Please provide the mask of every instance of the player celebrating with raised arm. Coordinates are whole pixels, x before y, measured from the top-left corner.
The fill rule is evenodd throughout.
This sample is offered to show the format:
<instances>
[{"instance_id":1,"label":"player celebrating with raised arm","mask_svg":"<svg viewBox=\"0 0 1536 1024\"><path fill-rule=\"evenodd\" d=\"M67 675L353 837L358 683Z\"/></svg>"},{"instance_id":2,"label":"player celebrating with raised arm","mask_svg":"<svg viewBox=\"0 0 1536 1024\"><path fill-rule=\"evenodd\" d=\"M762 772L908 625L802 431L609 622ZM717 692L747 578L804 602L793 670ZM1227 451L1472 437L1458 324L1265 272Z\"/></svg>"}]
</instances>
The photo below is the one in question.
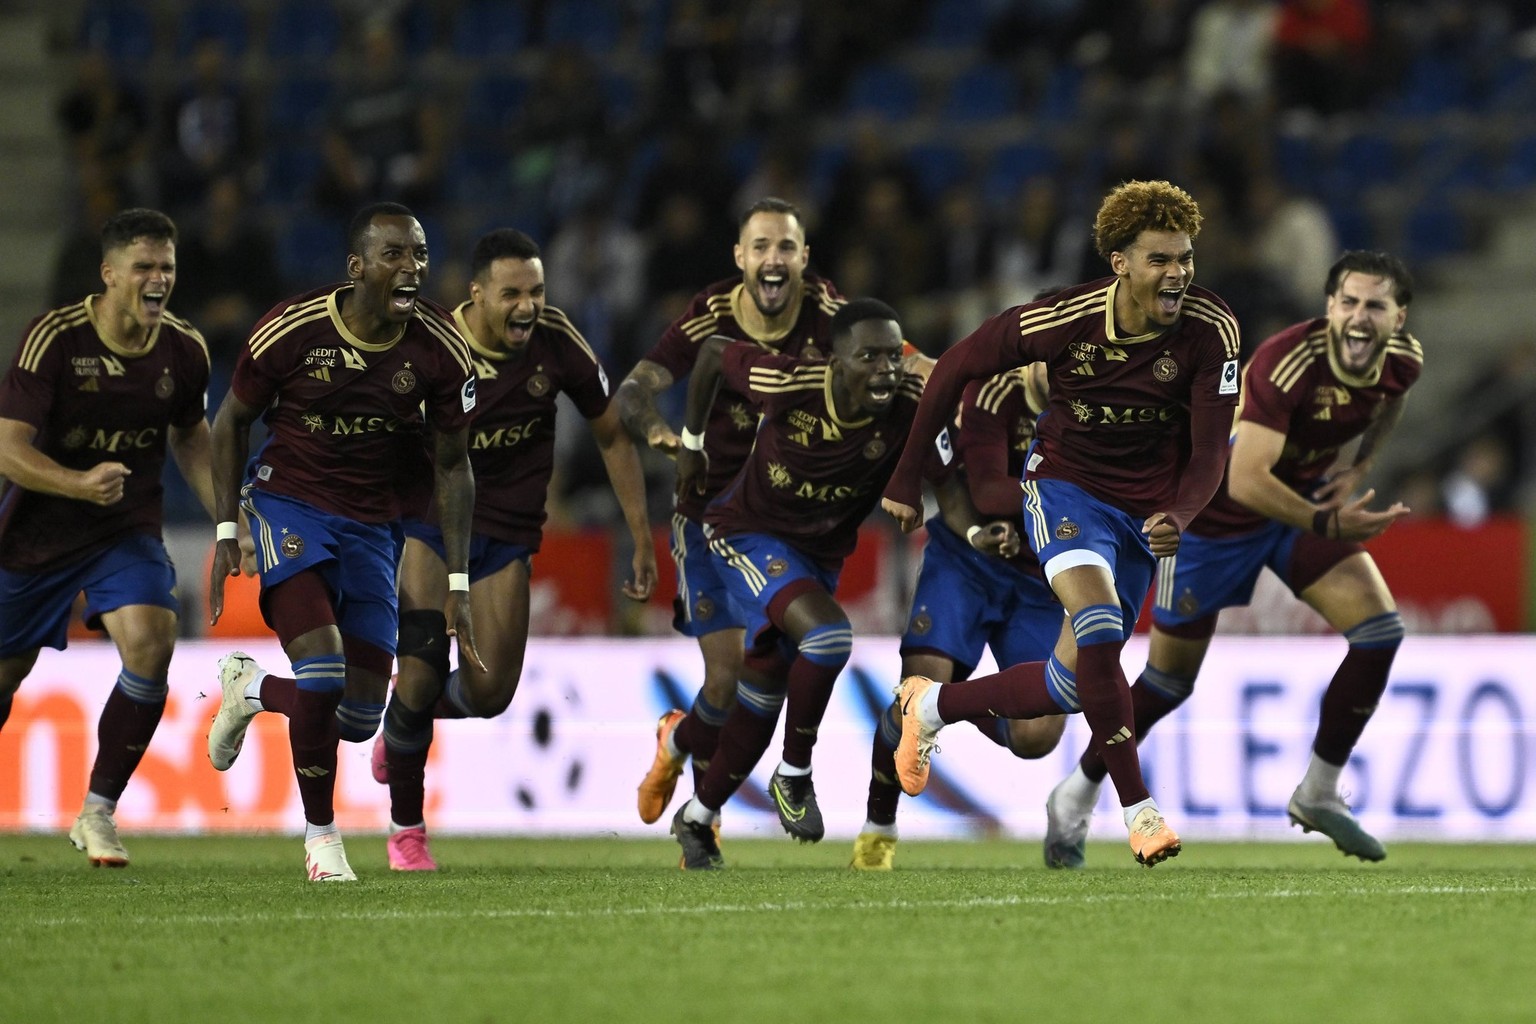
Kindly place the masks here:
<instances>
[{"instance_id":1,"label":"player celebrating with raised arm","mask_svg":"<svg viewBox=\"0 0 1536 1024\"><path fill-rule=\"evenodd\" d=\"M1115 276L1074 287L995 316L944 354L932 373L907 450L887 490L884 506L909 531L918 525L919 452L942 428L967 382L1040 360L1046 363L1051 398L1026 469L1023 500L1028 539L1069 618L1052 661L1027 663L960 685L943 685L921 676L909 677L899 689L904 721L895 764L904 791L915 795L925 787L936 735L945 724L977 717L1031 718L1082 710L1118 793L1134 856L1148 867L1180 852L1180 842L1146 788L1135 746L1131 700L1119 656L1152 581L1156 559L1176 553L1182 533L1219 485L1239 386L1237 325L1223 301L1194 284L1194 240L1201 226L1200 208L1189 194L1165 181L1130 181L1117 186L1103 199L1094 224L1095 245Z\"/></svg>"},{"instance_id":2,"label":"player celebrating with raised arm","mask_svg":"<svg viewBox=\"0 0 1536 1024\"><path fill-rule=\"evenodd\" d=\"M675 455L681 442L656 407L656 397L693 370L705 339L715 335L752 342L765 351L796 358L830 350L830 323L842 300L831 283L808 271L809 250L799 209L782 199L767 197L753 204L742 216L733 256L740 273L704 288L623 381L616 394L622 420L633 435L655 449ZM719 389L700 436L707 437L708 464L702 487L679 488L672 523L672 555L677 567L674 628L698 641L704 664L704 682L689 711L670 710L659 720L654 761L638 788L637 805L642 822L658 821L670 801L683 765L692 756L696 785L716 751L721 728L733 703L742 665L744 623L731 609L725 584L709 552L702 528L704 508L738 472L752 446L757 426L757 402L727 380Z\"/></svg>"},{"instance_id":3,"label":"player celebrating with raised arm","mask_svg":"<svg viewBox=\"0 0 1536 1024\"><path fill-rule=\"evenodd\" d=\"M347 284L327 286L281 303L261 319L239 355L228 394L214 421L212 462L219 537L211 573L211 620L222 614L224 578L237 571L240 554L234 537L237 508L243 508L252 525L261 580L260 607L294 667L295 679L271 676L238 651L220 660L222 702L208 735L210 761L221 772L237 757L249 722L261 709L284 712L305 819L306 870L310 881L355 881L333 818L338 741L371 741L384 712L397 631L396 573L403 540L401 518L422 490L423 446L433 436L434 483L448 573L445 618L469 662L479 664L472 627L468 567L474 488L466 444L476 385L469 348L447 313L418 296L428 271L428 249L422 226L404 205L380 202L360 210L348 229ZM260 414L270 434L246 471L249 429Z\"/></svg>"},{"instance_id":4,"label":"player celebrating with raised arm","mask_svg":"<svg viewBox=\"0 0 1536 1024\"><path fill-rule=\"evenodd\" d=\"M392 819L388 847L390 866L397 870L435 870L424 823L424 776L435 718L496 717L509 706L519 683L528 638L530 561L540 546L548 485L553 471L557 396L563 391L590 423L631 536L633 577L622 589L631 600L647 601L655 584L657 568L646 508L643 473L633 442L621 425L603 365L564 312L546 304L544 271L539 246L520 230L498 229L480 238L472 252L470 298L453 312L460 332L469 344L479 385L470 451L476 490L469 570L470 603L481 632L488 672L464 661L451 673L444 606L448 579L441 528L435 523L409 519L400 573L399 673L373 753L374 777L390 786Z\"/></svg>"},{"instance_id":5,"label":"player celebrating with raised arm","mask_svg":"<svg viewBox=\"0 0 1536 1024\"><path fill-rule=\"evenodd\" d=\"M1259 574L1267 567L1346 639L1349 649L1324 694L1310 762L1288 805L1290 820L1305 830L1323 832L1345 854L1377 862L1386 856L1381 843L1362 829L1338 791L1339 776L1385 689L1391 665L1405 632L1391 592L1363 543L1383 532L1409 509L1399 503L1379 512L1368 507L1373 491L1354 497L1377 451L1400 419L1407 392L1422 371L1422 348L1404 329L1414 281L1402 261L1387 253L1350 251L1333 264L1325 285L1325 316L1293 325L1261 343L1244 372L1243 398L1222 489L1187 529L1177 555L1160 566L1147 666L1132 689L1137 739L1190 696L1222 609L1249 603ZM1046 865L1080 868L1091 814L1105 770L1097 752L1091 748L1047 800ZM1328 477L1342 449L1358 437L1360 443L1350 468Z\"/></svg>"},{"instance_id":6,"label":"player celebrating with raised arm","mask_svg":"<svg viewBox=\"0 0 1536 1024\"><path fill-rule=\"evenodd\" d=\"M44 314L29 324L10 370L0 384L0 728L9 716L15 692L32 669L43 646L64 650L74 599L84 591L86 624L105 630L117 648L123 664L97 723L98 748L83 806L68 836L95 866L124 867L130 862L114 822L115 805L147 749L163 714L179 614L175 574L162 540L162 472L167 448L210 516L214 512L205 403L210 363L205 340L191 325L166 310L177 274L175 224L158 210L128 209L109 217L101 230L103 292Z\"/></svg>"},{"instance_id":7,"label":"player celebrating with raised arm","mask_svg":"<svg viewBox=\"0 0 1536 1024\"><path fill-rule=\"evenodd\" d=\"M811 751L835 682L851 653L853 634L846 615L833 597L843 561L855 547L859 525L872 510L906 440L921 390L921 379L902 372L903 343L894 310L875 299L857 299L842 307L833 318L830 359L809 361L770 354L749 343L708 340L689 385L685 437L703 436L717 385L724 381L763 410L757 440L737 476L708 506L705 516L712 551L746 631L747 643L736 701L721 732L719 748L692 797L675 815L670 829L682 848L681 866L686 870L718 868L723 864L712 826L721 806L748 776L771 741L781 707L787 703L783 758L768 786L782 824L790 835L807 843L821 840L824 827L811 779ZM707 478L705 445L690 442L678 456L678 488L697 488Z\"/></svg>"}]
</instances>

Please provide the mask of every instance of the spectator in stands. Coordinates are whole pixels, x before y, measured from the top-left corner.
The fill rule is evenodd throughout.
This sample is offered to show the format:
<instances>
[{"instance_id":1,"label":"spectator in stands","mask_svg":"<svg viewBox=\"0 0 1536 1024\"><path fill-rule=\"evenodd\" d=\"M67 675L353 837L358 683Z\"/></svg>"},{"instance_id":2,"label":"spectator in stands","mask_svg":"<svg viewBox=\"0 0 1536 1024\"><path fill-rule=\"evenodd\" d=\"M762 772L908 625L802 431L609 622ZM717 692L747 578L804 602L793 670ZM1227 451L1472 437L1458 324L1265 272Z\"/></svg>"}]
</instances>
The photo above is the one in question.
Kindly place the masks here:
<instances>
[{"instance_id":1,"label":"spectator in stands","mask_svg":"<svg viewBox=\"0 0 1536 1024\"><path fill-rule=\"evenodd\" d=\"M643 237L616 215L607 190L595 190L585 201L577 213L555 233L544 255L551 289L558 289L563 307L582 328L586 339L602 360L611 365L630 365L635 361L628 348L634 322L640 311L644 284L645 256Z\"/></svg>"},{"instance_id":2,"label":"spectator in stands","mask_svg":"<svg viewBox=\"0 0 1536 1024\"><path fill-rule=\"evenodd\" d=\"M1202 5L1192 18L1189 46L1185 55L1185 75L1188 102L1197 110L1202 109L1217 95L1227 92L1240 96L1253 106L1262 107L1268 104L1271 94L1271 57L1278 6L1274 0L1215 0Z\"/></svg>"},{"instance_id":3,"label":"spectator in stands","mask_svg":"<svg viewBox=\"0 0 1536 1024\"><path fill-rule=\"evenodd\" d=\"M604 160L612 141L609 137L610 121L597 68L591 57L575 46L551 49L519 112L510 122L512 130L507 144L512 155L514 179L520 187L543 195L555 223L571 215L589 193L603 186Z\"/></svg>"},{"instance_id":4,"label":"spectator in stands","mask_svg":"<svg viewBox=\"0 0 1536 1024\"><path fill-rule=\"evenodd\" d=\"M101 229L108 219L122 207L122 195L112 181L93 178L82 182L82 211L79 221L64 239L56 259L49 286L48 308L58 308L102 290L101 267L102 260Z\"/></svg>"},{"instance_id":5,"label":"spectator in stands","mask_svg":"<svg viewBox=\"0 0 1536 1024\"><path fill-rule=\"evenodd\" d=\"M435 104L409 72L399 30L387 19L369 19L360 30L359 71L343 83L329 113L323 144L324 166L315 196L321 207L344 215L370 200L385 196L419 209L428 209L437 198L446 152L443 119Z\"/></svg>"},{"instance_id":6,"label":"spectator in stands","mask_svg":"<svg viewBox=\"0 0 1536 1024\"><path fill-rule=\"evenodd\" d=\"M1339 240L1326 210L1317 200L1291 190L1277 175L1265 170L1254 175L1248 186L1248 207L1245 219L1249 226L1249 244L1266 274L1281 287L1294 315L1298 317L1314 304L1316 282L1326 279L1327 271L1340 249Z\"/></svg>"},{"instance_id":7,"label":"spectator in stands","mask_svg":"<svg viewBox=\"0 0 1536 1024\"><path fill-rule=\"evenodd\" d=\"M1488 431L1475 437L1462 448L1451 471L1444 477L1441 486L1445 509L1452 521L1465 528L1477 527L1493 514L1507 509L1512 491L1509 454L1504 442L1498 435Z\"/></svg>"},{"instance_id":8,"label":"spectator in stands","mask_svg":"<svg viewBox=\"0 0 1536 1024\"><path fill-rule=\"evenodd\" d=\"M109 185L126 203L152 190L152 182L148 167L150 115L145 95L114 69L108 55L98 50L87 50L78 55L75 78L60 103L57 114L81 182Z\"/></svg>"},{"instance_id":9,"label":"spectator in stands","mask_svg":"<svg viewBox=\"0 0 1536 1024\"><path fill-rule=\"evenodd\" d=\"M1273 59L1275 95L1280 109L1305 109L1324 116L1356 108L1365 100L1369 75L1369 50L1375 34L1368 0L1283 0L1275 28Z\"/></svg>"},{"instance_id":10,"label":"spectator in stands","mask_svg":"<svg viewBox=\"0 0 1536 1024\"><path fill-rule=\"evenodd\" d=\"M1012 203L996 242L995 279L999 295L992 308L1005 308L1029 301L1046 285L1073 280L1087 253L1091 227L1085 218L1077 218L1067 207L1059 184L1050 176L1040 175L1026 180Z\"/></svg>"},{"instance_id":11,"label":"spectator in stands","mask_svg":"<svg viewBox=\"0 0 1536 1024\"><path fill-rule=\"evenodd\" d=\"M159 182L164 203L178 215L190 212L202 202L211 182L222 176L242 173L252 162L254 143L248 98L230 72L223 42L217 36L198 40L190 57L190 76L165 105L159 153Z\"/></svg>"}]
</instances>

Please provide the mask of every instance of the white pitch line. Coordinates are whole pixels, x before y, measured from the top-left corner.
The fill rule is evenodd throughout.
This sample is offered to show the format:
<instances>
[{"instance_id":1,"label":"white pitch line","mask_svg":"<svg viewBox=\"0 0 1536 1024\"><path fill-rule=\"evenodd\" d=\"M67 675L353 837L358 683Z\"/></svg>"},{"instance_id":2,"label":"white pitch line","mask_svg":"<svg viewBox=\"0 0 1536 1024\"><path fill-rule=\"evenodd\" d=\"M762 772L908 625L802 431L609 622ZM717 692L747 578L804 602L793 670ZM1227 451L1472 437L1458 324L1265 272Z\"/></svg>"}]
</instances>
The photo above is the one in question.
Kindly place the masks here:
<instances>
[{"instance_id":1,"label":"white pitch line","mask_svg":"<svg viewBox=\"0 0 1536 1024\"><path fill-rule=\"evenodd\" d=\"M681 916L726 913L754 914L823 911L947 910L1159 901L1182 902L1194 899L1283 900L1328 897L1471 896L1536 894L1536 884L1503 886L1407 885L1387 888L1355 887L1340 889L1278 889L1265 892L1129 893L1106 895L999 896L946 900L914 901L905 899L799 902L720 903L685 906L651 905L636 907L575 909L513 908L332 910L270 913L171 915L137 915L113 924L186 926L319 921L393 922L444 919L510 920L515 919L588 919ZM100 925L105 918L74 915L8 923L22 927L46 928Z\"/></svg>"}]
</instances>

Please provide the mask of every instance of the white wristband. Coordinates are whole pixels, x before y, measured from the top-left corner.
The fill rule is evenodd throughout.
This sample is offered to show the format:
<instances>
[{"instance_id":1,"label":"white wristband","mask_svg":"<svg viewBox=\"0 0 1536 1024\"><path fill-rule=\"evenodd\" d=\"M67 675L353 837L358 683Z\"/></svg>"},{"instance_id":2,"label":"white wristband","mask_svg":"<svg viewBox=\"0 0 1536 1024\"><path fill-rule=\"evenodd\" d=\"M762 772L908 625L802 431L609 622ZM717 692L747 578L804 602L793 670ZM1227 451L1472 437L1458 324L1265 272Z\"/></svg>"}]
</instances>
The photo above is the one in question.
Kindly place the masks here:
<instances>
[{"instance_id":1,"label":"white wristband","mask_svg":"<svg viewBox=\"0 0 1536 1024\"><path fill-rule=\"evenodd\" d=\"M449 572L448 577L449 591L468 592L470 588L470 578L468 573L464 572Z\"/></svg>"},{"instance_id":2,"label":"white wristband","mask_svg":"<svg viewBox=\"0 0 1536 1024\"><path fill-rule=\"evenodd\" d=\"M966 538L969 544L974 548L976 536L983 531L983 527L979 525L971 525L966 532Z\"/></svg>"},{"instance_id":3,"label":"white wristband","mask_svg":"<svg viewBox=\"0 0 1536 1024\"><path fill-rule=\"evenodd\" d=\"M704 435L693 432L685 426L682 430L680 436L680 440L683 447L691 451L697 452L704 450Z\"/></svg>"},{"instance_id":4,"label":"white wristband","mask_svg":"<svg viewBox=\"0 0 1536 1024\"><path fill-rule=\"evenodd\" d=\"M238 529L238 523L231 521L216 523L216 540L220 541L237 539Z\"/></svg>"}]
</instances>

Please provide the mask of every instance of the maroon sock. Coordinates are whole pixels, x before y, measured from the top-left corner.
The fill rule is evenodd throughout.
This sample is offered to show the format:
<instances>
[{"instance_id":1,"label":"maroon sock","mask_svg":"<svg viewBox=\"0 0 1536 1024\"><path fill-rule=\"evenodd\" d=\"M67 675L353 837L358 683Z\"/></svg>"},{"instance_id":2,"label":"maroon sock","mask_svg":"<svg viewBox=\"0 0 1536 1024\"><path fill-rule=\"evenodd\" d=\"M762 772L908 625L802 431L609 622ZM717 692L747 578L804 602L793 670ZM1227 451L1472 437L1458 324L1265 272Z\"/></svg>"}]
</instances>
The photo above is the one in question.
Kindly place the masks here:
<instances>
[{"instance_id":1,"label":"maroon sock","mask_svg":"<svg viewBox=\"0 0 1536 1024\"><path fill-rule=\"evenodd\" d=\"M1149 798L1149 794L1142 776L1136 746L1133 705L1128 684L1120 666L1121 642L1084 645L1079 649L1076 673L1078 693L1085 718L1092 731L1093 745L1098 749L1123 807Z\"/></svg>"},{"instance_id":2,"label":"maroon sock","mask_svg":"<svg viewBox=\"0 0 1536 1024\"><path fill-rule=\"evenodd\" d=\"M259 699L264 710L280 713L291 718L294 714L297 689L296 680L291 677L279 677L269 673L261 681L259 688Z\"/></svg>"},{"instance_id":3,"label":"maroon sock","mask_svg":"<svg viewBox=\"0 0 1536 1024\"><path fill-rule=\"evenodd\" d=\"M789 664L783 750L783 760L790 765L803 768L811 767L813 748L837 679L846 662L829 665L819 664L800 654Z\"/></svg>"},{"instance_id":4,"label":"maroon sock","mask_svg":"<svg viewBox=\"0 0 1536 1024\"><path fill-rule=\"evenodd\" d=\"M730 713L720 733L719 746L702 779L697 782L696 795L706 807L717 812L748 777L770 744L777 722L777 716L762 716L738 704Z\"/></svg>"},{"instance_id":5,"label":"maroon sock","mask_svg":"<svg viewBox=\"0 0 1536 1024\"><path fill-rule=\"evenodd\" d=\"M1145 685L1139 677L1131 689L1135 733L1138 742L1147 735L1153 725L1182 704L1184 698L1171 698ZM1083 753L1079 763L1084 775L1092 781L1101 782L1107 774L1101 752L1096 744L1090 743Z\"/></svg>"},{"instance_id":6,"label":"maroon sock","mask_svg":"<svg viewBox=\"0 0 1536 1024\"><path fill-rule=\"evenodd\" d=\"M293 710L289 717L289 738L297 781L307 823L326 826L334 820L334 791L340 738L335 713L341 697L341 691L325 691L297 690Z\"/></svg>"},{"instance_id":7,"label":"maroon sock","mask_svg":"<svg viewBox=\"0 0 1536 1024\"><path fill-rule=\"evenodd\" d=\"M424 820L424 778L430 747L425 747L420 750L404 753L391 749L388 754L388 769L391 806L391 821L397 824L411 826Z\"/></svg>"},{"instance_id":8,"label":"maroon sock","mask_svg":"<svg viewBox=\"0 0 1536 1024\"><path fill-rule=\"evenodd\" d=\"M92 793L115 800L121 796L129 779L141 760L160 721L165 707L164 699L154 703L140 703L129 698L119 688L113 687L98 722L98 752L90 775L89 789Z\"/></svg>"},{"instance_id":9,"label":"maroon sock","mask_svg":"<svg viewBox=\"0 0 1536 1024\"><path fill-rule=\"evenodd\" d=\"M888 739L892 726L891 717L895 716L894 732L899 736L899 710L894 703L882 711L874 732L871 750L871 776L866 807L866 817L869 822L881 825L895 824L901 790L897 779L894 761L894 747Z\"/></svg>"},{"instance_id":10,"label":"maroon sock","mask_svg":"<svg viewBox=\"0 0 1536 1024\"><path fill-rule=\"evenodd\" d=\"M951 723L972 719L990 718L1029 719L1063 713L1063 709L1051 696L1045 682L1045 661L1018 664L991 675L977 677L962 684L943 685L939 692L937 704L939 715L944 722Z\"/></svg>"},{"instance_id":11,"label":"maroon sock","mask_svg":"<svg viewBox=\"0 0 1536 1024\"><path fill-rule=\"evenodd\" d=\"M1397 648L1362 648L1351 646L1325 691L1321 703L1319 722L1313 749L1320 759L1331 765L1341 766L1346 763L1383 693Z\"/></svg>"}]
</instances>

